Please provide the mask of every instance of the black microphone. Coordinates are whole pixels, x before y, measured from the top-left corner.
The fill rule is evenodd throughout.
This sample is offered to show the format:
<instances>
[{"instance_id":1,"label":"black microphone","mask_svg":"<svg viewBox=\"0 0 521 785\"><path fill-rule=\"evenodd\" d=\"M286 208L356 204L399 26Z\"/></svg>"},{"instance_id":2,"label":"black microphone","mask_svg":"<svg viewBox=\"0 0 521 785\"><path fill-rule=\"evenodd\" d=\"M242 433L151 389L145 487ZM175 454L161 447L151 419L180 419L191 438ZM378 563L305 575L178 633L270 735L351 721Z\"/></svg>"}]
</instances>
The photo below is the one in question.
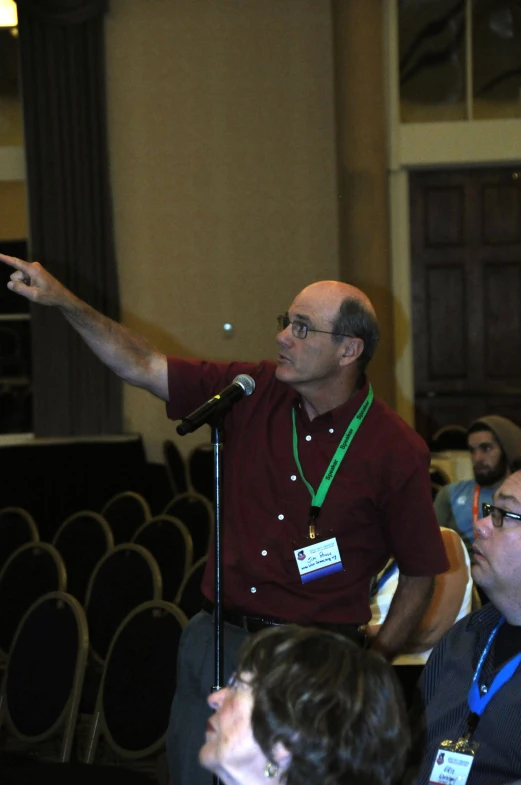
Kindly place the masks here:
<instances>
[{"instance_id":1,"label":"black microphone","mask_svg":"<svg viewBox=\"0 0 521 785\"><path fill-rule=\"evenodd\" d=\"M213 421L227 413L233 404L240 399L253 393L255 386L255 381L250 375L242 374L236 377L231 384L220 393L212 398L189 415L177 426L176 430L179 435L183 435L193 432L203 425L208 423L213 424Z\"/></svg>"}]
</instances>

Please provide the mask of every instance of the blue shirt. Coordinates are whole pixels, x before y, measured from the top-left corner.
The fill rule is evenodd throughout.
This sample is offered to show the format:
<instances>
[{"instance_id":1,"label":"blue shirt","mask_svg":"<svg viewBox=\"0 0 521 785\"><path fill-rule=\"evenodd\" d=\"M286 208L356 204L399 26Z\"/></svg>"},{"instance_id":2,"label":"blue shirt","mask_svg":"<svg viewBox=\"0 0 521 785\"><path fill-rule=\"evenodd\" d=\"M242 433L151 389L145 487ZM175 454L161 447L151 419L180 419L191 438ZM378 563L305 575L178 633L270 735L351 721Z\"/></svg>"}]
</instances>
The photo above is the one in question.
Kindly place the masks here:
<instances>
[{"instance_id":1,"label":"blue shirt","mask_svg":"<svg viewBox=\"0 0 521 785\"><path fill-rule=\"evenodd\" d=\"M473 479L454 483L449 486L450 499L455 521L455 530L460 534L468 549L474 541L473 524L473 509L474 493L477 482ZM482 503L493 504L493 495L496 487L488 488L481 487L479 492L478 519L482 517Z\"/></svg>"}]
</instances>

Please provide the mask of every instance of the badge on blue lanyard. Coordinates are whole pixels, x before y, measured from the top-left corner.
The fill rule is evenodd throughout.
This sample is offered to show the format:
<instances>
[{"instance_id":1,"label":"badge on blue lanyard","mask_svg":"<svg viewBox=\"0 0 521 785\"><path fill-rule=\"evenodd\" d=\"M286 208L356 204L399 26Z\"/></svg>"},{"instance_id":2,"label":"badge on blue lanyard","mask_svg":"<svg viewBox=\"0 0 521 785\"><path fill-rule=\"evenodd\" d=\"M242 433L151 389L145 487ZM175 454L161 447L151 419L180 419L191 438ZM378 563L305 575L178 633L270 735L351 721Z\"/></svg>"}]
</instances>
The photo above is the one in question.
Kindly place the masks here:
<instances>
[{"instance_id":1,"label":"badge on blue lanyard","mask_svg":"<svg viewBox=\"0 0 521 785\"><path fill-rule=\"evenodd\" d=\"M479 719L494 696L512 676L521 662L521 653L509 660L498 672L489 686L479 684L481 673L485 662L497 633L504 622L503 617L490 634L479 660L472 681L468 696L468 704L471 713L468 720L469 730L464 736L456 741L446 740L442 741L439 749L430 775L429 782L441 785L465 785L469 775L479 743L471 741L471 737Z\"/></svg>"}]
</instances>

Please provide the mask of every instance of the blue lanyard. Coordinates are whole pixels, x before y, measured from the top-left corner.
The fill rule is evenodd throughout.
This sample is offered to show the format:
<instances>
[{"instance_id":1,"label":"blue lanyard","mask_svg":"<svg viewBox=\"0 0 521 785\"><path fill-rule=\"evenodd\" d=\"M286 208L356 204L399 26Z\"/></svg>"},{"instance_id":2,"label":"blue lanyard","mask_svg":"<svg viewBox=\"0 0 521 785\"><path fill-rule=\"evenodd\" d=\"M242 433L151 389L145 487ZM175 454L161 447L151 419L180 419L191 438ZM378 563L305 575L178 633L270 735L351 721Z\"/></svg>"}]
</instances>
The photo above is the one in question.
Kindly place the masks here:
<instances>
[{"instance_id":1,"label":"blue lanyard","mask_svg":"<svg viewBox=\"0 0 521 785\"><path fill-rule=\"evenodd\" d=\"M521 653L520 653L507 662L496 675L486 693L481 695L478 682L485 660L490 650L492 643L504 621L503 617L491 632L484 650L482 653L477 666L468 695L468 703L471 711L480 716L482 715L489 702L502 686L511 678L521 661Z\"/></svg>"}]
</instances>

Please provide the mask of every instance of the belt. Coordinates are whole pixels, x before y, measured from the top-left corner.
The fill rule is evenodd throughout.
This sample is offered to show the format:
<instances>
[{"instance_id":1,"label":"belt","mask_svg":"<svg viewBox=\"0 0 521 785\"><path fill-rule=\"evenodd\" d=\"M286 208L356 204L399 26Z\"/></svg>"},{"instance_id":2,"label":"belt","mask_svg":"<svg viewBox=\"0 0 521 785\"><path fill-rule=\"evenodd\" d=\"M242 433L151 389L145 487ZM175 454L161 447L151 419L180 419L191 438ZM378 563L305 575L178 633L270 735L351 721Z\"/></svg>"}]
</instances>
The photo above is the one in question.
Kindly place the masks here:
<instances>
[{"instance_id":1,"label":"belt","mask_svg":"<svg viewBox=\"0 0 521 785\"><path fill-rule=\"evenodd\" d=\"M231 613L222 608L222 617L223 621L252 633L257 632L268 627L278 626L295 623L288 620L275 617L263 616L250 616ZM353 640L362 646L365 644L365 634L362 629L362 625L353 623L316 622L312 622L308 624L301 624L298 626L311 626L338 633ZM214 603L205 598L203 602L202 609L211 614L214 610Z\"/></svg>"}]
</instances>

